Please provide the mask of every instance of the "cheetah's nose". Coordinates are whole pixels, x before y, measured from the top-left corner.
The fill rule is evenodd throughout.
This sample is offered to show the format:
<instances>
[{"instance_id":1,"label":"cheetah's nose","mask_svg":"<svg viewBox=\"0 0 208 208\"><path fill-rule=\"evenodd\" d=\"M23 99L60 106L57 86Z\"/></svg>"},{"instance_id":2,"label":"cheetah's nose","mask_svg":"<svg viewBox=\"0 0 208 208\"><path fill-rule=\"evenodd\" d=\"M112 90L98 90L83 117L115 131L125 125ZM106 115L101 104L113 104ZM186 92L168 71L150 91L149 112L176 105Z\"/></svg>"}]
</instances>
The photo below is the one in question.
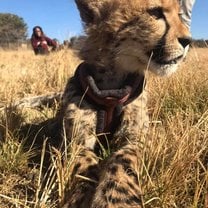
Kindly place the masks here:
<instances>
[{"instance_id":1,"label":"cheetah's nose","mask_svg":"<svg viewBox=\"0 0 208 208\"><path fill-rule=\"evenodd\" d=\"M179 42L184 48L192 42L192 38L188 36L179 38L178 39Z\"/></svg>"}]
</instances>

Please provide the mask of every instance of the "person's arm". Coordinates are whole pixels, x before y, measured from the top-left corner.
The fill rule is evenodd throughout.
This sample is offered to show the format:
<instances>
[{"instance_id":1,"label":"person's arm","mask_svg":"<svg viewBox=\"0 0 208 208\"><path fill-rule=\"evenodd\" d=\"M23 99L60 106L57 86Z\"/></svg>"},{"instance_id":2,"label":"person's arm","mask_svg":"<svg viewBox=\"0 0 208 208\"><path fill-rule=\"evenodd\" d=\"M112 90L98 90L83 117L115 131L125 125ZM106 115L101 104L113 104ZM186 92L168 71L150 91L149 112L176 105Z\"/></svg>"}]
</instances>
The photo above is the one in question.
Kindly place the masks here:
<instances>
[{"instance_id":1,"label":"person's arm","mask_svg":"<svg viewBox=\"0 0 208 208\"><path fill-rule=\"evenodd\" d=\"M57 46L57 45L56 41L53 40L48 37L45 37L45 39L48 45L53 47L54 50Z\"/></svg>"},{"instance_id":2,"label":"person's arm","mask_svg":"<svg viewBox=\"0 0 208 208\"><path fill-rule=\"evenodd\" d=\"M33 49L37 49L38 47L39 45L40 47L41 42L38 40L34 38L31 38L31 44L33 48Z\"/></svg>"}]
</instances>

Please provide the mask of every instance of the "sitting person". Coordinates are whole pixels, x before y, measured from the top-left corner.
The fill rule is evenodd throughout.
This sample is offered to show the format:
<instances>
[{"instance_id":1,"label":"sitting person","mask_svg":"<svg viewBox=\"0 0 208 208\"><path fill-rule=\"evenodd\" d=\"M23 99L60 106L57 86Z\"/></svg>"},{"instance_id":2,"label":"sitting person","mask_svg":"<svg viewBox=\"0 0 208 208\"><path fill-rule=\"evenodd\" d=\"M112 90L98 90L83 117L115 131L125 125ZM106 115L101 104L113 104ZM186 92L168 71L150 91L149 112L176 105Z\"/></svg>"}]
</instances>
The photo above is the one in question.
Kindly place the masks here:
<instances>
[{"instance_id":1,"label":"sitting person","mask_svg":"<svg viewBox=\"0 0 208 208\"><path fill-rule=\"evenodd\" d=\"M53 40L46 36L45 35L41 27L39 26L35 26L33 29L33 33L31 37L31 44L33 48L35 54L48 54L50 50L49 51L49 46L52 47L53 52L57 47L57 42Z\"/></svg>"}]
</instances>

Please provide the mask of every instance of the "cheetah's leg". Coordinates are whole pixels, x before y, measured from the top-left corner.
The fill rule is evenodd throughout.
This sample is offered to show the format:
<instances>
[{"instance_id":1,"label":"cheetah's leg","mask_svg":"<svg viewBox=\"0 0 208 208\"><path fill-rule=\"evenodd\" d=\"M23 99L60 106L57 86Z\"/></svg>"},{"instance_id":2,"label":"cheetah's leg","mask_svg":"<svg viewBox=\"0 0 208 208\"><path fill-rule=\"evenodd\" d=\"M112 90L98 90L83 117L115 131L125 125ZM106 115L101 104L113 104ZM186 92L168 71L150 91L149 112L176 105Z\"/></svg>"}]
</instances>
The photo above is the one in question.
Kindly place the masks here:
<instances>
[{"instance_id":1,"label":"cheetah's leg","mask_svg":"<svg viewBox=\"0 0 208 208\"><path fill-rule=\"evenodd\" d=\"M94 193L95 189L97 185L98 177L98 158L93 151L97 139L95 134L96 120L96 111L83 100L82 104L76 103L82 98L78 97L72 97L69 104L65 105L60 111L59 115L65 115L59 120L63 120L63 127L65 134L66 140L71 142L71 151L78 153L73 163L73 166L71 178L70 191L67 198L66 197L67 205L64 207L73 208L85 208L90 207L91 199Z\"/></svg>"},{"instance_id":2,"label":"cheetah's leg","mask_svg":"<svg viewBox=\"0 0 208 208\"><path fill-rule=\"evenodd\" d=\"M141 167L141 149L143 134L147 133L149 119L147 114L146 105L146 96L144 91L143 95L138 99L125 107L121 124L117 131L114 135L114 139L111 143L111 146L114 150L116 146L118 150L108 159L100 177L99 185L97 187L95 196L94 196L91 208L134 208L142 208L141 192L139 182L139 170Z\"/></svg>"},{"instance_id":3,"label":"cheetah's leg","mask_svg":"<svg viewBox=\"0 0 208 208\"><path fill-rule=\"evenodd\" d=\"M130 144L125 146L121 149L116 152L109 158L101 175L99 184L96 190L95 196L94 196L91 208L141 208L142 206L140 184L139 186L138 170L140 163L139 158L139 148L136 148L134 144Z\"/></svg>"},{"instance_id":4,"label":"cheetah's leg","mask_svg":"<svg viewBox=\"0 0 208 208\"><path fill-rule=\"evenodd\" d=\"M66 200L67 200L67 204L65 204L64 208L89 208L98 182L98 172L99 174L98 165L98 159L94 153L91 150L83 149L79 154L76 159L71 176L72 182L70 189L70 192Z\"/></svg>"}]
</instances>

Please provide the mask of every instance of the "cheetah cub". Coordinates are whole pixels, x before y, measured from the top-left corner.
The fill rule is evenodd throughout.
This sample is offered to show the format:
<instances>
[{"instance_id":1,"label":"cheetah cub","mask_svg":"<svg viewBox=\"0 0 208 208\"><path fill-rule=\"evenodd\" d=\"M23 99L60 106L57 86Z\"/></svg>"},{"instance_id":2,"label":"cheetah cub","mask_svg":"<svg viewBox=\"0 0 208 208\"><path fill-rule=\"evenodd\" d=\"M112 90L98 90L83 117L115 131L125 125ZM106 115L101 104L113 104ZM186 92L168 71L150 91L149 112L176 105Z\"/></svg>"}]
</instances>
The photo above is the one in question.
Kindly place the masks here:
<instances>
[{"instance_id":1,"label":"cheetah cub","mask_svg":"<svg viewBox=\"0 0 208 208\"><path fill-rule=\"evenodd\" d=\"M176 71L185 56L186 46L190 44L190 35L188 29L180 20L178 0L75 0L78 9L84 26L87 38L79 54L83 61L78 67L74 75L68 82L64 92L60 109L57 114L57 118L63 125L64 132L67 139L74 142L79 151L74 163L71 179L71 189L65 207L72 208L137 208L142 207L141 192L139 184L139 169L141 165L140 157L141 147L140 143L141 137L148 130L148 118L146 106L147 100L145 88L145 69L161 76L169 75ZM112 152L109 156L101 160L100 156L101 148L108 146Z\"/></svg>"}]
</instances>

